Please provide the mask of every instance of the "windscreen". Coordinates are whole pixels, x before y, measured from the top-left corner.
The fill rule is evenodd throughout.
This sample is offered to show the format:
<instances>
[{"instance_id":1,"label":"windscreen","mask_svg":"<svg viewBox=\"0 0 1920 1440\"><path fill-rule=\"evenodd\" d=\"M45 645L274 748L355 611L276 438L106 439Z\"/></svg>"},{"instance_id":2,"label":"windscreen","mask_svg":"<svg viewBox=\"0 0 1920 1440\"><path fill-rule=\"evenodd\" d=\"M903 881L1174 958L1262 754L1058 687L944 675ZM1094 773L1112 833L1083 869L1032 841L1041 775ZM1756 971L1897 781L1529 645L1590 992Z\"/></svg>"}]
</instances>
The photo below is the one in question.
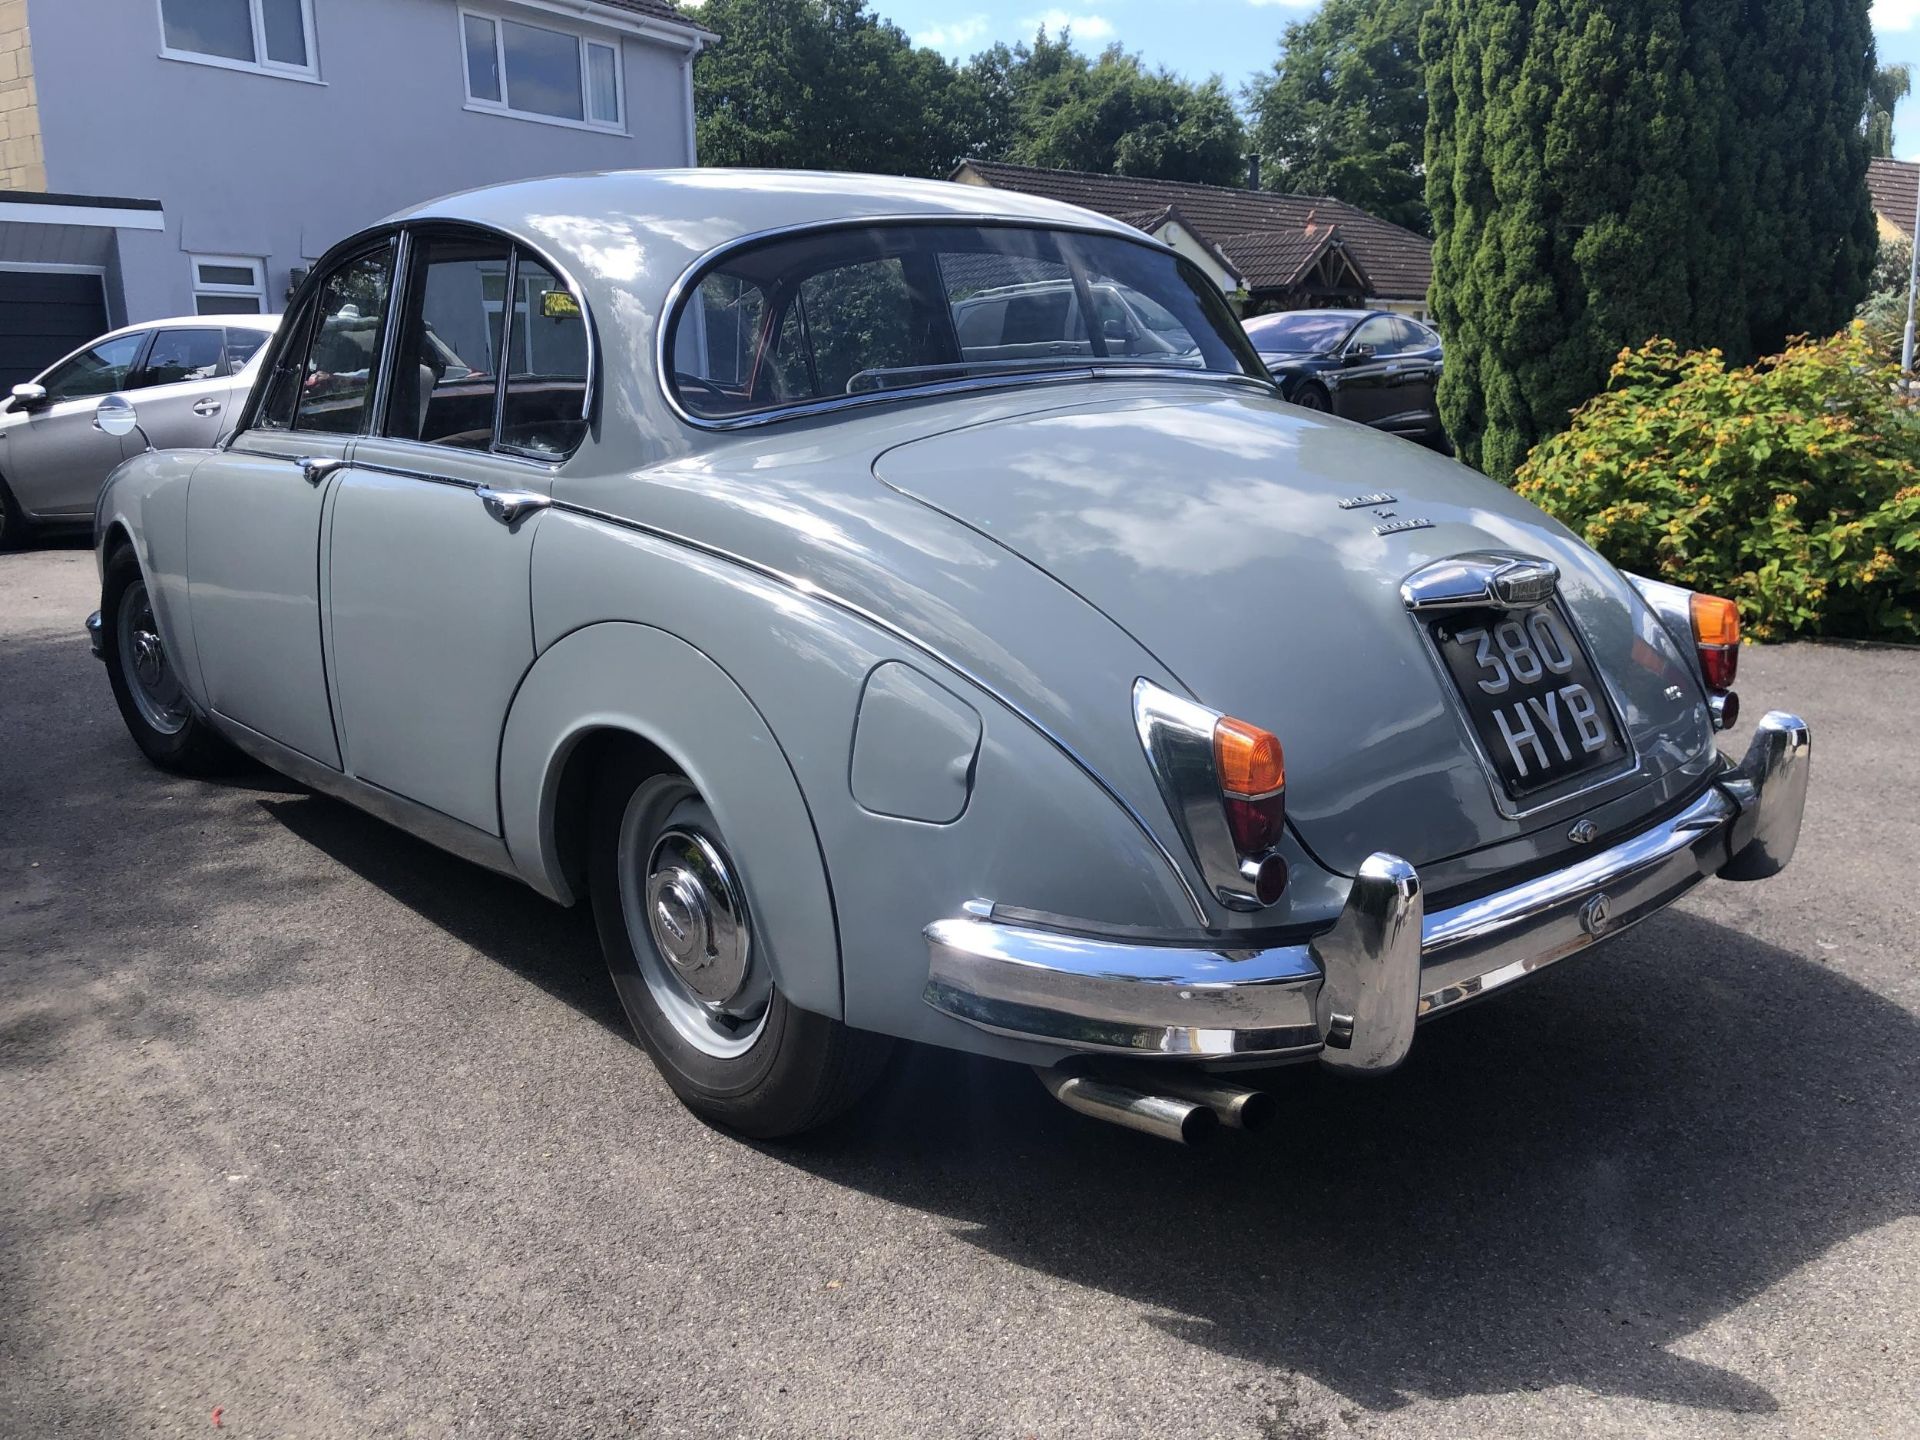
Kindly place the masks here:
<instances>
[{"instance_id":1,"label":"windscreen","mask_svg":"<svg viewBox=\"0 0 1920 1440\"><path fill-rule=\"evenodd\" d=\"M848 396L870 396L958 379L1026 377L1064 370L1174 369L1259 378L1264 375L1219 292L1185 261L1157 248L1115 237L1021 227L937 224L822 230L784 237L729 253L705 272L677 309L669 342L674 394L694 417L723 420Z\"/></svg>"}]
</instances>

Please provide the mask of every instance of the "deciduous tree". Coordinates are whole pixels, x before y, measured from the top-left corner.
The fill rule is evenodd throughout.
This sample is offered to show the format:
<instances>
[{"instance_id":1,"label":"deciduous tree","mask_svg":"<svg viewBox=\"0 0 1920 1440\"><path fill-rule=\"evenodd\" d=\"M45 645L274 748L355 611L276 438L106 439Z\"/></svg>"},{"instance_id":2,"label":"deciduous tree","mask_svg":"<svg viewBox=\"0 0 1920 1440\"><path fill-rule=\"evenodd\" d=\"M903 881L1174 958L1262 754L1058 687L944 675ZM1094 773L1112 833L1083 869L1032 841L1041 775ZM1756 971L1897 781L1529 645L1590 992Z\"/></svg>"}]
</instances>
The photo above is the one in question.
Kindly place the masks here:
<instances>
[{"instance_id":1,"label":"deciduous tree","mask_svg":"<svg viewBox=\"0 0 1920 1440\"><path fill-rule=\"evenodd\" d=\"M1424 141L1427 114L1426 79L1419 53L1419 26L1434 0L1326 0L1316 12L1285 27L1281 54L1270 72L1249 84L1244 99L1253 116L1252 136L1266 189L1332 196L1425 234L1430 222L1423 189Z\"/></svg>"}]
</instances>

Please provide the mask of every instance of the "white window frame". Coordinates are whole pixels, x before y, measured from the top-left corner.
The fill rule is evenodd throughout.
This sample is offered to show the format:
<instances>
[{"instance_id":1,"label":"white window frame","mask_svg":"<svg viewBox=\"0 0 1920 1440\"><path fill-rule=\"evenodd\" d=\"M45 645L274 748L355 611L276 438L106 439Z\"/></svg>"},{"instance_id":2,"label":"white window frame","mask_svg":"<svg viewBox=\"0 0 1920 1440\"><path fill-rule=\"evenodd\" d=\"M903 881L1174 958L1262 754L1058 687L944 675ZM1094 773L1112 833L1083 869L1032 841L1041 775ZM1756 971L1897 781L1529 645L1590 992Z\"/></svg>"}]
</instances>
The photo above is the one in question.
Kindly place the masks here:
<instances>
[{"instance_id":1,"label":"white window frame","mask_svg":"<svg viewBox=\"0 0 1920 1440\"><path fill-rule=\"evenodd\" d=\"M172 47L167 43L164 0L154 0L161 41L160 57L167 59L248 73L269 75L320 84L313 0L300 0L302 15L307 65L297 66L270 60L267 51L262 0L247 0L253 35L255 60L251 62Z\"/></svg>"},{"instance_id":2,"label":"white window frame","mask_svg":"<svg viewBox=\"0 0 1920 1440\"><path fill-rule=\"evenodd\" d=\"M203 315L199 309L200 298L249 298L258 301L261 316L275 313L269 308L264 263L260 258L194 254L188 255L195 317L217 321L221 314ZM201 265L213 265L250 268L255 278L253 285L243 286L203 282L200 269Z\"/></svg>"},{"instance_id":3,"label":"white window frame","mask_svg":"<svg viewBox=\"0 0 1920 1440\"><path fill-rule=\"evenodd\" d=\"M465 110L605 134L628 135L623 41L619 36L595 34L552 22L546 14L534 19L484 7L462 5L458 11L463 90L466 97ZM590 117L579 121L514 107L510 104L510 88L507 74L503 22L508 21L577 40L583 113ZM489 22L493 28L496 67L502 99L497 101L474 95L471 89L472 69L468 50L468 17ZM594 45L610 51L613 55L617 120L610 122L591 119L589 48Z\"/></svg>"}]
</instances>

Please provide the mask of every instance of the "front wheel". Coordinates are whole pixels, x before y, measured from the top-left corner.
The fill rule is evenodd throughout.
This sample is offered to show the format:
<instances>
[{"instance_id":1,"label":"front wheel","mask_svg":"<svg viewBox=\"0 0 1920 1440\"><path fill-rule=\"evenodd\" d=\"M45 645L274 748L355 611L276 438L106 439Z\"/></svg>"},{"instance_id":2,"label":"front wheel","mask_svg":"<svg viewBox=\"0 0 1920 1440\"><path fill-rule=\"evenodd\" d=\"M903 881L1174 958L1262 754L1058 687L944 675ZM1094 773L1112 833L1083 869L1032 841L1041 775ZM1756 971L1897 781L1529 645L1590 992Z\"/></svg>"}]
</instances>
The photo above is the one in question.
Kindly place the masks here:
<instances>
[{"instance_id":1,"label":"front wheel","mask_svg":"<svg viewBox=\"0 0 1920 1440\"><path fill-rule=\"evenodd\" d=\"M891 1049L891 1041L792 1006L777 990L741 875L709 808L685 777L651 771L635 755L615 760L598 778L591 817L590 892L601 945L628 1020L670 1086L690 1109L710 1121L756 1138L779 1138L818 1127L852 1105L874 1083Z\"/></svg>"},{"instance_id":2,"label":"front wheel","mask_svg":"<svg viewBox=\"0 0 1920 1440\"><path fill-rule=\"evenodd\" d=\"M1292 398L1292 403L1303 409L1325 413L1331 412L1332 408L1330 394L1318 384L1308 384L1301 387Z\"/></svg>"},{"instance_id":3,"label":"front wheel","mask_svg":"<svg viewBox=\"0 0 1920 1440\"><path fill-rule=\"evenodd\" d=\"M211 774L230 768L236 752L192 709L160 635L147 585L133 551L121 547L107 561L102 599L102 650L115 700L132 738L146 756L160 768L184 774Z\"/></svg>"}]
</instances>

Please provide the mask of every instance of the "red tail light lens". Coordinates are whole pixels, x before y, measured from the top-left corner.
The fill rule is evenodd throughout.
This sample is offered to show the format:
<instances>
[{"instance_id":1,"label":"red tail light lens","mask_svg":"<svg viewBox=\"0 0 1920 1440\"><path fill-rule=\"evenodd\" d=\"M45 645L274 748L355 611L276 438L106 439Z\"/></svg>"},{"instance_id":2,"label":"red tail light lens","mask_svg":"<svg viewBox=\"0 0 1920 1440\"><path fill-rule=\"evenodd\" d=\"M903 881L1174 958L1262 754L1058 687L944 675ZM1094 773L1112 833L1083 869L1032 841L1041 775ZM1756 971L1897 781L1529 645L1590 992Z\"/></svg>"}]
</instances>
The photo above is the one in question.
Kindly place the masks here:
<instances>
[{"instance_id":1,"label":"red tail light lens","mask_svg":"<svg viewBox=\"0 0 1920 1440\"><path fill-rule=\"evenodd\" d=\"M1696 593L1691 596L1691 620L1703 677L1711 691L1727 691L1734 685L1737 673L1740 632L1738 609L1734 601L1725 598Z\"/></svg>"},{"instance_id":2,"label":"red tail light lens","mask_svg":"<svg viewBox=\"0 0 1920 1440\"><path fill-rule=\"evenodd\" d=\"M1269 732L1236 719L1222 717L1215 725L1213 736L1215 767L1221 787L1229 828L1237 850L1244 856L1260 855L1278 842L1284 822L1284 758L1280 740Z\"/></svg>"}]
</instances>

